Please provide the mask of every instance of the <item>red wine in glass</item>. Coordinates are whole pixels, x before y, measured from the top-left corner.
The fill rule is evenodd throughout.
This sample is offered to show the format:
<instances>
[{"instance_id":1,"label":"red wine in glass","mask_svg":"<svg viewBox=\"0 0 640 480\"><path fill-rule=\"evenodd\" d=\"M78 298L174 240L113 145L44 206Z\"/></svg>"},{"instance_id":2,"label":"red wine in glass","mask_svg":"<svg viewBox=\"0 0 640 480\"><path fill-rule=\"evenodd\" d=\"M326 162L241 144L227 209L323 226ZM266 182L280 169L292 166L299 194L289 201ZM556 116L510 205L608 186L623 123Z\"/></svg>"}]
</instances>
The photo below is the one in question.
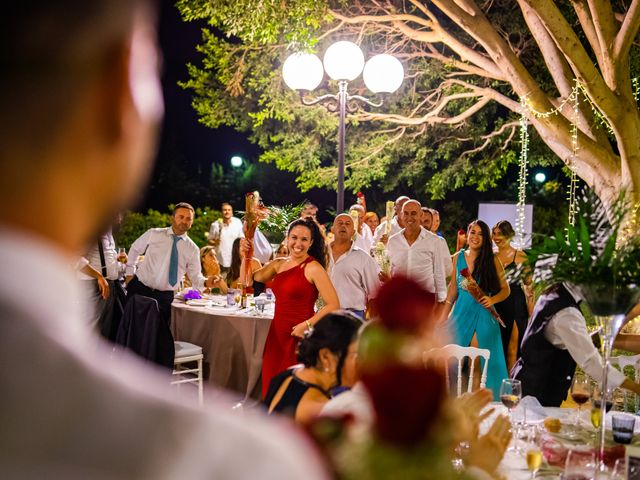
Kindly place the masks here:
<instances>
[{"instance_id":1,"label":"red wine in glass","mask_svg":"<svg viewBox=\"0 0 640 480\"><path fill-rule=\"evenodd\" d=\"M585 403L589 400L590 396L588 393L580 392L576 392L571 394L571 396L574 402L575 402L579 405L581 405Z\"/></svg>"}]
</instances>

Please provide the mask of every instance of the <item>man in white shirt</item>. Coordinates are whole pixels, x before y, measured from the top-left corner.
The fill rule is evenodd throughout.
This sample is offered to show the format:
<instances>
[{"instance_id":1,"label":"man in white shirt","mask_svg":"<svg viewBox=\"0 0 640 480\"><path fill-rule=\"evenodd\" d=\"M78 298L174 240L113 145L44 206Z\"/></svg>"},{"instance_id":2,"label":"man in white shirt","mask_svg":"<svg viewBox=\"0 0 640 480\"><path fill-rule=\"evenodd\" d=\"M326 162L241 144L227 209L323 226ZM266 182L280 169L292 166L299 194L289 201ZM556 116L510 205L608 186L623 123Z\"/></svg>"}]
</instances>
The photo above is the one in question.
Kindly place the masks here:
<instances>
[{"instance_id":1,"label":"man in white shirt","mask_svg":"<svg viewBox=\"0 0 640 480\"><path fill-rule=\"evenodd\" d=\"M421 204L416 200L409 200L403 204L402 217L405 227L389 239L387 249L392 265L392 275L402 274L415 280L428 291L434 294L437 302L445 302L447 289L443 267L444 262L440 253L439 241L437 236L421 227L420 223L422 215ZM381 274L383 281L388 279Z\"/></svg>"},{"instance_id":2,"label":"man in white shirt","mask_svg":"<svg viewBox=\"0 0 640 480\"><path fill-rule=\"evenodd\" d=\"M522 381L524 395L534 395L543 406L559 406L566 397L577 363L584 372L597 381L602 377L602 359L587 330L585 320L579 308L580 294L568 284L558 284L546 290L538 299L529 324L522 340L521 355L511 371L511 376ZM608 381L611 388L623 387L640 395L640 385L626 378L623 373L610 366L608 373Z\"/></svg>"},{"instance_id":3,"label":"man in white shirt","mask_svg":"<svg viewBox=\"0 0 640 480\"><path fill-rule=\"evenodd\" d=\"M453 274L453 267L451 255L446 239L442 236L438 235L440 242L439 246L440 254L443 260L443 270L447 279ZM428 231L432 231L433 217L433 210L426 207L422 207L422 213L421 226ZM438 234L435 232L431 232L433 233Z\"/></svg>"},{"instance_id":4,"label":"man in white shirt","mask_svg":"<svg viewBox=\"0 0 640 480\"><path fill-rule=\"evenodd\" d=\"M138 294L156 299L162 317L169 323L171 304L173 300L175 291L179 289L179 284L186 272L193 285L196 289L212 288L215 282L214 277L207 278L202 275L201 271L200 252L198 246L188 237L187 233L193 223L195 212L190 204L182 202L177 204L174 209L171 227L161 228L151 228L133 242L130 248L126 274L128 298ZM141 254L145 259L136 266L136 261Z\"/></svg>"},{"instance_id":5,"label":"man in white shirt","mask_svg":"<svg viewBox=\"0 0 640 480\"><path fill-rule=\"evenodd\" d=\"M75 261L102 232L113 216L142 193L154 150L157 128L162 116L162 94L158 70L153 6L157 3L143 0L94 0L87 2L60 0L53 2L10 2L4 5L0 26L10 58L3 54L0 124L0 143L4 155L0 167L0 225L0 383L2 390L0 397L0 467L2 478L29 479L210 479L253 478L280 480L327 478L311 448L291 429L259 415L234 415L228 403L211 404L199 409L176 397L165 378L136 359L111 358L111 349L88 329L79 306L80 290L73 267Z\"/></svg>"},{"instance_id":6,"label":"man in white shirt","mask_svg":"<svg viewBox=\"0 0 640 480\"><path fill-rule=\"evenodd\" d=\"M377 227L374 233L374 244L380 242L387 243L389 237L399 232L404 226L401 214L403 206L410 198L406 196L399 196L396 200L394 206L395 216L391 219L388 218ZM391 223L389 235L386 235L386 226L389 221Z\"/></svg>"},{"instance_id":7,"label":"man in white shirt","mask_svg":"<svg viewBox=\"0 0 640 480\"><path fill-rule=\"evenodd\" d=\"M374 294L380 284L378 277L378 268L376 263L370 255L358 247L352 240L355 230L352 217L347 214L340 214L335 217L332 229L335 238L329 249L330 256L329 269L329 274L339 298L341 308L351 310L363 319L368 301Z\"/></svg>"},{"instance_id":8,"label":"man in white shirt","mask_svg":"<svg viewBox=\"0 0 640 480\"><path fill-rule=\"evenodd\" d=\"M370 229L364 222L366 212L363 206L359 204L354 204L349 209L349 214L353 215L355 211L358 219L358 225L354 244L367 253L370 253L373 242L373 235Z\"/></svg>"},{"instance_id":9,"label":"man in white shirt","mask_svg":"<svg viewBox=\"0 0 640 480\"><path fill-rule=\"evenodd\" d=\"M233 207L228 203L223 203L221 206L222 217L211 224L209 235L209 242L216 247L216 253L223 272L227 271L231 264L231 255L233 243L236 238L240 238L244 236L243 229L243 222L239 219L233 216Z\"/></svg>"},{"instance_id":10,"label":"man in white shirt","mask_svg":"<svg viewBox=\"0 0 640 480\"><path fill-rule=\"evenodd\" d=\"M82 266L79 270L78 276L81 281L86 302L88 325L93 328L98 326L102 316L109 313L107 309L110 295L112 295L114 282L118 280L119 272L115 242L110 228L107 233L101 236L88 250L81 261ZM102 248L100 252L100 244Z\"/></svg>"}]
</instances>

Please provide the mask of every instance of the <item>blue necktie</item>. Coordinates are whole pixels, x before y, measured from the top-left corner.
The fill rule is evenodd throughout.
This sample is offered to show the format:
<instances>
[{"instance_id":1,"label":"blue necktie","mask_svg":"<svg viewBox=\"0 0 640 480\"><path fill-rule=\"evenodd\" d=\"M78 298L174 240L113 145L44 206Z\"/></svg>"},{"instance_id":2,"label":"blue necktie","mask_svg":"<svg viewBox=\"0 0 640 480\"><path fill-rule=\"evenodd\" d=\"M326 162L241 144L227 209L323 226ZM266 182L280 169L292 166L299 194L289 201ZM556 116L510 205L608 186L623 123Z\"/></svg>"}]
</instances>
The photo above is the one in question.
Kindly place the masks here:
<instances>
[{"instance_id":1,"label":"blue necktie","mask_svg":"<svg viewBox=\"0 0 640 480\"><path fill-rule=\"evenodd\" d=\"M168 281L171 286L175 286L177 282L178 272L178 255L177 242L181 239L176 235L172 233L173 241L170 260Z\"/></svg>"}]
</instances>

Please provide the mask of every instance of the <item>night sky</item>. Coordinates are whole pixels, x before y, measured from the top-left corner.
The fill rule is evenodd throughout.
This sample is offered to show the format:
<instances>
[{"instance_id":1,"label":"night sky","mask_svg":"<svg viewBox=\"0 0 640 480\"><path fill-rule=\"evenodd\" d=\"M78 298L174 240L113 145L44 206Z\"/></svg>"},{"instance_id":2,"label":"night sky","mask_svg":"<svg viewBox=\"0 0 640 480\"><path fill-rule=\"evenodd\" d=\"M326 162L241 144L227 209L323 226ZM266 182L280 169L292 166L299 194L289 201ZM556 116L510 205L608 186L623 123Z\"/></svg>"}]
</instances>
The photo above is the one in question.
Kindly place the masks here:
<instances>
[{"instance_id":1,"label":"night sky","mask_svg":"<svg viewBox=\"0 0 640 480\"><path fill-rule=\"evenodd\" d=\"M186 64L190 62L198 65L202 56L195 49L201 39L201 28L206 26L205 22L183 22L172 0L163 0L160 14L159 35L163 59L162 81L165 101L165 116L154 171L147 191L137 210L155 209L164 210L168 204L183 201L191 202L197 207L212 206L218 209L221 199L210 183L211 166L214 162L222 165L227 171L231 170L229 160L234 155L241 155L248 163L256 163L261 150L248 141L245 135L230 128L211 129L199 123L191 102L190 92L181 88L176 82L188 80ZM335 193L317 189L302 195L296 188L293 174L279 171L274 166L261 164L261 168L279 189L278 204L298 203L306 199L318 204L323 209L335 204ZM265 198L266 203L277 203L272 200ZM244 206L234 205L238 209Z\"/></svg>"}]
</instances>

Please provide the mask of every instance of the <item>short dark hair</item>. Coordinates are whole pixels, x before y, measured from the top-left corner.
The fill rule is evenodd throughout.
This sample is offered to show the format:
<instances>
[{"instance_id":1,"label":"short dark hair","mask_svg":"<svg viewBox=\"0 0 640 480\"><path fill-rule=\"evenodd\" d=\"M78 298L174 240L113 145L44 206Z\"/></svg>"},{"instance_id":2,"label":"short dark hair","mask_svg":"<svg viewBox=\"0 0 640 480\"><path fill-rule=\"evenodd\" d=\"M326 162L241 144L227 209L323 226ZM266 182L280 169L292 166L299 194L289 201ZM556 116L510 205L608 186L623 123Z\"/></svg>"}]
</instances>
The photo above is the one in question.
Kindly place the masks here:
<instances>
[{"instance_id":1,"label":"short dark hair","mask_svg":"<svg viewBox=\"0 0 640 480\"><path fill-rule=\"evenodd\" d=\"M221 210L224 206L228 206L232 208L233 209L232 205L228 202L223 202L221 205Z\"/></svg>"},{"instance_id":2,"label":"short dark hair","mask_svg":"<svg viewBox=\"0 0 640 480\"><path fill-rule=\"evenodd\" d=\"M311 334L303 338L299 343L296 354L298 361L308 367L317 366L319 353L322 348L326 348L339 357L336 373L338 385L341 383L341 373L348 350L349 345L357 338L358 332L363 322L350 312L343 310L330 313L325 316L316 323Z\"/></svg>"},{"instance_id":3,"label":"short dark hair","mask_svg":"<svg viewBox=\"0 0 640 480\"><path fill-rule=\"evenodd\" d=\"M12 145L36 153L46 150L54 139L65 118L73 109L90 79L103 75L115 53L114 48L120 42L125 42L135 18L135 12L143 8L151 12L152 1L142 0L58 0L54 2L41 0L5 2L0 20L0 100L2 107L0 114L0 145Z\"/></svg>"},{"instance_id":4,"label":"short dark hair","mask_svg":"<svg viewBox=\"0 0 640 480\"><path fill-rule=\"evenodd\" d=\"M175 205L173 210L172 215L175 215L176 211L181 208L187 209L191 211L191 212L195 214L195 210L193 206L191 204L184 202L179 202L179 203Z\"/></svg>"}]
</instances>

